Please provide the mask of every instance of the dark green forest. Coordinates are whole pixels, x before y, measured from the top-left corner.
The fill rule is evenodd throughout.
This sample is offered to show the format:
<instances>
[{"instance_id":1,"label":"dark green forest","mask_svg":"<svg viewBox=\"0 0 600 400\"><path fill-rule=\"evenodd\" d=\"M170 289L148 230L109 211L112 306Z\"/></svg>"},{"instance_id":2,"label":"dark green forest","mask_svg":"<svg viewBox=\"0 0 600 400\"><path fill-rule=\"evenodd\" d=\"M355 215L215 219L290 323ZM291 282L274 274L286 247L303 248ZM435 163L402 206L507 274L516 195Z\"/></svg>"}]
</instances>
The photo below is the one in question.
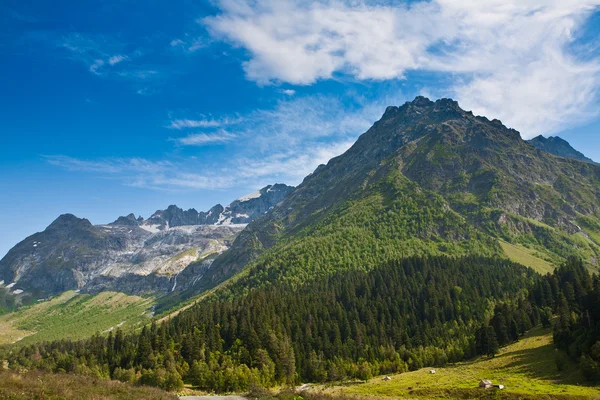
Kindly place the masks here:
<instances>
[{"instance_id":1,"label":"dark green forest","mask_svg":"<svg viewBox=\"0 0 600 400\"><path fill-rule=\"evenodd\" d=\"M226 291L218 292L170 320L145 326L140 332L126 334L120 330L78 341L63 340L3 350L12 368L40 369L45 371L77 373L160 387L169 390L180 388L185 380L207 391L242 391L254 386L290 385L305 381L315 382L334 381L350 378L368 379L374 375L407 371L429 366L440 366L481 355L494 356L500 347L514 341L536 324L552 324L555 313L555 342L568 356L580 361L590 379L600 379L600 282L597 276L591 276L580 261L571 259L553 274L542 277L531 270L502 259L478 258L452 258L441 256L390 261L369 271L342 272L310 281L299 287L280 282L252 290L243 296L228 296Z\"/></svg>"}]
</instances>

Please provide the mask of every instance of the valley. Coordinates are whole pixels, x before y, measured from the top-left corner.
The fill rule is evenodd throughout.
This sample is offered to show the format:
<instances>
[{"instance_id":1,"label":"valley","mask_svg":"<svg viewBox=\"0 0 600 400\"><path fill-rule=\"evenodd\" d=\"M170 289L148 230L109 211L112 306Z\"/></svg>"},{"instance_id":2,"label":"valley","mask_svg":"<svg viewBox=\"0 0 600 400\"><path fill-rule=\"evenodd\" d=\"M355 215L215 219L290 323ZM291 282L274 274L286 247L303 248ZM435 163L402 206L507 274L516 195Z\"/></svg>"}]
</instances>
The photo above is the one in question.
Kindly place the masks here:
<instances>
[{"instance_id":1,"label":"valley","mask_svg":"<svg viewBox=\"0 0 600 400\"><path fill-rule=\"evenodd\" d=\"M217 205L204 213L171 206L145 219L131 214L103 226L65 213L45 230L18 243L0 262L6 305L21 299L21 309L0 316L0 356L14 370L38 370L87 376L177 392L187 385L201 392L244 393L255 388L287 388L309 382L319 390L305 393L308 397L489 398L494 392L474 389L479 379L490 379L506 386L499 398L592 398L596 389L589 384L600 381L600 276L600 168L562 141L528 141L499 121L473 115L450 99L431 100L420 96L400 106L393 106L345 152L317 168L296 187L271 184L224 207Z\"/></svg>"}]
</instances>

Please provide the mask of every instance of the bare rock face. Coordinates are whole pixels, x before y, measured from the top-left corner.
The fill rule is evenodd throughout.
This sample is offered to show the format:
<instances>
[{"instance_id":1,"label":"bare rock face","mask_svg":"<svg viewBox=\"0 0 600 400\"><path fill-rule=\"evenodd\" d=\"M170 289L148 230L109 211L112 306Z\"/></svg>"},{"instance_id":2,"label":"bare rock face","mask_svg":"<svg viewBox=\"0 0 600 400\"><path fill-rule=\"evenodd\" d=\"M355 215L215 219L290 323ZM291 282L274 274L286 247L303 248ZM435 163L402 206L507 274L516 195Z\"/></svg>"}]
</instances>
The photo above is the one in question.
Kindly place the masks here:
<instances>
[{"instance_id":1,"label":"bare rock face","mask_svg":"<svg viewBox=\"0 0 600 400\"><path fill-rule=\"evenodd\" d=\"M18 290L37 298L73 289L88 291L115 290L138 294L145 293L168 292L177 288L185 288L188 283L183 279L177 280L177 276L191 264L197 264L193 270L200 272L210 266L214 257L228 249L231 243L250 221L262 215L285 197L294 188L280 184L266 187L255 193L235 201L229 207L215 206L207 212L198 212L193 209L185 211L174 205L156 212L147 221L132 214L120 217L114 222L104 225L94 225L89 221L70 214L61 215L43 231L30 236L15 246L0 262L0 279L14 291Z\"/></svg>"}]
</instances>

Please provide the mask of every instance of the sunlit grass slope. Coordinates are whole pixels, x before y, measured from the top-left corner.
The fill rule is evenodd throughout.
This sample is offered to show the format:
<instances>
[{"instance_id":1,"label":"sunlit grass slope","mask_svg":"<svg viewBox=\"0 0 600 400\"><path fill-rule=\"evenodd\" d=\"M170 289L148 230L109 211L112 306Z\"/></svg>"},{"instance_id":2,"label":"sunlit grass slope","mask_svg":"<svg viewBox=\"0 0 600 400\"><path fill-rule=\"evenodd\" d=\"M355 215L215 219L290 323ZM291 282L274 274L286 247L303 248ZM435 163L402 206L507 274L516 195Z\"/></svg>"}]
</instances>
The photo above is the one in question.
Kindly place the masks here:
<instances>
[{"instance_id":1,"label":"sunlit grass slope","mask_svg":"<svg viewBox=\"0 0 600 400\"><path fill-rule=\"evenodd\" d=\"M0 344L16 343L29 343L37 341L70 338L75 339L88 337L97 332L105 332L116 327L127 328L149 320L150 310L153 304L153 299L127 295L122 293L110 292L103 292L96 295L80 294L70 290L50 300L42 302L10 314L0 316Z\"/></svg>"},{"instance_id":2,"label":"sunlit grass slope","mask_svg":"<svg viewBox=\"0 0 600 400\"><path fill-rule=\"evenodd\" d=\"M512 261L524 265L533 269L537 272L543 275L553 272L555 268L552 264L536 255L534 251L522 245L516 245L500 240L500 244L507 257Z\"/></svg>"},{"instance_id":3,"label":"sunlit grass slope","mask_svg":"<svg viewBox=\"0 0 600 400\"><path fill-rule=\"evenodd\" d=\"M324 389L325 393L332 395L366 397L380 396L404 399L480 399L495 398L518 399L595 399L600 397L600 387L583 386L584 379L572 365L566 365L562 373L558 371L556 363L556 352L552 342L552 335L549 329L535 328L525 338L505 348L494 358L483 358L470 362L460 363L454 366L436 369L436 374L429 374L429 368L392 376L390 381L385 381L380 377L372 379L367 383L329 388ZM495 384L505 385L505 390L487 389L479 389L478 384L481 379L490 379Z\"/></svg>"}]
</instances>

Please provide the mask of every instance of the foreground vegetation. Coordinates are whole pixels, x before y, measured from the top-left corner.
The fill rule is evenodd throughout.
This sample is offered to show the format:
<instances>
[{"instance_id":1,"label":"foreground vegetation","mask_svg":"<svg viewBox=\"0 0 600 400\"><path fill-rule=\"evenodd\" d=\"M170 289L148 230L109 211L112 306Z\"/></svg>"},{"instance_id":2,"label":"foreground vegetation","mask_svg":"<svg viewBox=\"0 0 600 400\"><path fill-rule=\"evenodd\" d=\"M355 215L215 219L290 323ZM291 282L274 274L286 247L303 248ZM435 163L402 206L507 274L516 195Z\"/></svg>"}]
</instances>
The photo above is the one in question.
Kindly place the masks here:
<instances>
[{"instance_id":1,"label":"foreground vegetation","mask_svg":"<svg viewBox=\"0 0 600 400\"><path fill-rule=\"evenodd\" d=\"M0 344L20 343L24 344L42 341L65 339L81 339L89 337L98 332L103 332L120 327L124 329L128 327L147 322L153 300L114 292L103 292L97 295L79 294L73 291L69 291L52 299L22 309L16 312L0 316Z\"/></svg>"},{"instance_id":2,"label":"foreground vegetation","mask_svg":"<svg viewBox=\"0 0 600 400\"><path fill-rule=\"evenodd\" d=\"M5 371L0 371L0 399L21 400L43 399L54 400L128 400L133 399L156 400L176 400L177 397L154 388L144 387L135 387L124 383L82 376L63 374L52 374L37 372L20 373Z\"/></svg>"}]
</instances>

